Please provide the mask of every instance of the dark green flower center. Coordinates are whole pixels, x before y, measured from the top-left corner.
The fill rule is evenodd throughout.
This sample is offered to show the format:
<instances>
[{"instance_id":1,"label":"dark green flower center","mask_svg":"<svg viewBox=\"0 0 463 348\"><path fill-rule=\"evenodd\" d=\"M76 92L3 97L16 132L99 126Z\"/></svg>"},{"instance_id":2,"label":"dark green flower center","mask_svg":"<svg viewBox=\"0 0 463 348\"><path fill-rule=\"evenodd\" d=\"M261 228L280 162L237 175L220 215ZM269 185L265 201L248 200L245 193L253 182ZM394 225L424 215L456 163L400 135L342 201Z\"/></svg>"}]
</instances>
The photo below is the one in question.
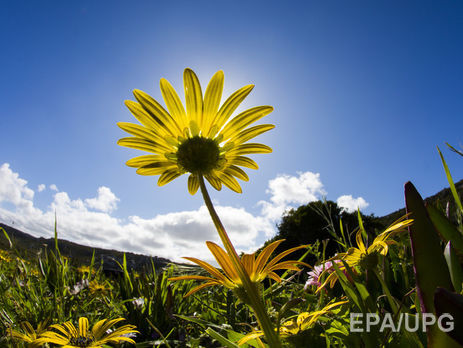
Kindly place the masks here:
<instances>
[{"instance_id":1,"label":"dark green flower center","mask_svg":"<svg viewBox=\"0 0 463 348\"><path fill-rule=\"evenodd\" d=\"M89 336L86 337L80 336L76 337L71 337L70 341L70 345L71 344L78 347L87 347L91 345L94 341L93 337Z\"/></svg>"},{"instance_id":2,"label":"dark green flower center","mask_svg":"<svg viewBox=\"0 0 463 348\"><path fill-rule=\"evenodd\" d=\"M220 155L219 147L215 141L211 139L198 136L186 139L179 147L176 154L178 163L184 169L189 172L197 174L206 174L218 166Z\"/></svg>"}]
</instances>

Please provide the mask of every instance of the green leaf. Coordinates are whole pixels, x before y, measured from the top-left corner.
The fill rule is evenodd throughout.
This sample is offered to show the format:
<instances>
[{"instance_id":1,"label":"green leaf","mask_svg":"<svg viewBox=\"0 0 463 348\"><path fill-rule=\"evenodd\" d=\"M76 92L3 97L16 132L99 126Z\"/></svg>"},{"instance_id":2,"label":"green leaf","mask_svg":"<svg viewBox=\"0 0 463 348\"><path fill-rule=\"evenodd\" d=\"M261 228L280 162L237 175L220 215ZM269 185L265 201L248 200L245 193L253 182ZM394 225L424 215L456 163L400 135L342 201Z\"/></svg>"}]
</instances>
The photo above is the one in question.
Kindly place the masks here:
<instances>
[{"instance_id":1,"label":"green leaf","mask_svg":"<svg viewBox=\"0 0 463 348\"><path fill-rule=\"evenodd\" d=\"M446 173L447 179L449 183L452 194L454 198L455 202L462 213L463 213L463 207L455 187L453 180L451 176L450 171L442 154L439 148L437 147L440 156Z\"/></svg>"},{"instance_id":2,"label":"green leaf","mask_svg":"<svg viewBox=\"0 0 463 348\"><path fill-rule=\"evenodd\" d=\"M456 292L460 292L462 288L463 276L463 272L459 261L454 248L450 240L444 251L445 260L446 260L450 274L451 280L453 285Z\"/></svg>"},{"instance_id":3,"label":"green leaf","mask_svg":"<svg viewBox=\"0 0 463 348\"><path fill-rule=\"evenodd\" d=\"M355 287L350 283L346 276L340 269L336 262L332 262L332 266L334 269L338 278L338 280L346 294L357 306L362 312L366 311L365 305L362 299L362 298Z\"/></svg>"},{"instance_id":4,"label":"green leaf","mask_svg":"<svg viewBox=\"0 0 463 348\"><path fill-rule=\"evenodd\" d=\"M0 227L0 228L3 232L3 233L8 241L9 243L10 249L14 248L13 247L13 244L9 236L4 228Z\"/></svg>"},{"instance_id":5,"label":"green leaf","mask_svg":"<svg viewBox=\"0 0 463 348\"><path fill-rule=\"evenodd\" d=\"M405 183L405 196L407 213L409 213L414 220L413 224L409 227L417 290L423 312L434 313L434 293L437 287L441 287L452 289L452 284L448 270L440 245L438 234L433 225L428 215L421 196L411 182ZM428 344L428 348L443 348L460 347L434 324L428 328L427 332Z\"/></svg>"},{"instance_id":6,"label":"green leaf","mask_svg":"<svg viewBox=\"0 0 463 348\"><path fill-rule=\"evenodd\" d=\"M455 226L449 220L442 212L435 207L431 205L427 204L426 207L427 211L432 222L439 233L445 240L447 242L452 240L452 246L458 251L463 254L463 236Z\"/></svg>"},{"instance_id":7,"label":"green leaf","mask_svg":"<svg viewBox=\"0 0 463 348\"><path fill-rule=\"evenodd\" d=\"M440 316L444 314L449 314L453 317L454 329L448 332L448 335L461 344L463 344L463 296L439 287L435 292L434 301L435 306L437 315ZM452 339L454 346L462 347L456 344ZM441 347L447 347L446 345Z\"/></svg>"},{"instance_id":8,"label":"green leaf","mask_svg":"<svg viewBox=\"0 0 463 348\"><path fill-rule=\"evenodd\" d=\"M223 345L226 347L231 348L239 348L239 346L218 333L211 328L209 327L206 331L209 335L218 341Z\"/></svg>"},{"instance_id":9,"label":"green leaf","mask_svg":"<svg viewBox=\"0 0 463 348\"><path fill-rule=\"evenodd\" d=\"M434 292L437 286L448 288L452 287L450 277L440 245L438 234L433 225L428 215L421 196L411 182L405 183L405 196L407 213L410 213L414 222L409 228L417 288L423 312L434 312L433 297L434 299Z\"/></svg>"}]
</instances>

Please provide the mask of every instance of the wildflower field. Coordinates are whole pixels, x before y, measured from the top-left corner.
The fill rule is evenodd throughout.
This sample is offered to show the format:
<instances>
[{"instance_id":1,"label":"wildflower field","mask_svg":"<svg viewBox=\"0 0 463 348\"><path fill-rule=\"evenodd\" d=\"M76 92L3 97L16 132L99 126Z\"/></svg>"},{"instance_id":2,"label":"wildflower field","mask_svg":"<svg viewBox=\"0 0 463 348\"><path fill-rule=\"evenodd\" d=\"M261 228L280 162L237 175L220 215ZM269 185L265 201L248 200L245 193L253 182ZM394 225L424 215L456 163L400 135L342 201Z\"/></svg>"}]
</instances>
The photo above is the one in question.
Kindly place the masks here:
<instances>
[{"instance_id":1,"label":"wildflower field","mask_svg":"<svg viewBox=\"0 0 463 348\"><path fill-rule=\"evenodd\" d=\"M224 187L241 194L242 188L237 180L250 180L243 169L258 169L258 164L247 155L271 153L272 149L264 144L247 142L255 137L274 128L271 124L250 125L272 112L272 106L258 106L232 116L236 108L252 90L252 84L237 90L221 104L224 79L222 70L214 74L204 93L193 70L184 69L185 109L171 83L162 78L160 85L166 108L142 91L134 90L135 101L126 101L127 106L140 124L120 122L119 126L132 136L118 140L118 144L150 153L128 160L127 165L136 168L137 174L159 176L158 186L165 185L184 174L188 174L188 192L193 195L200 191L222 244L204 241L217 263L218 267L188 255L184 258L195 266L172 264L163 269L149 268L136 272L128 268L125 258L119 265L120 274L106 274L100 262L94 259L87 265L77 265L60 253L57 230L55 225L55 247L27 257L19 252L4 229L0 237L9 240L10 248L0 252L0 347L11 347L337 347L460 347L463 343L463 309L461 256L463 252L463 207L444 157L438 149L454 200L427 206L411 182L405 184L405 202L407 213L380 229L369 227L359 210L355 216L356 227L348 227L337 212L325 211L326 233L333 248L328 251L326 239L286 248L284 239L271 240L255 254L238 254L214 207L207 186L219 191ZM449 145L450 149L458 155L463 153Z\"/></svg>"}]
</instances>

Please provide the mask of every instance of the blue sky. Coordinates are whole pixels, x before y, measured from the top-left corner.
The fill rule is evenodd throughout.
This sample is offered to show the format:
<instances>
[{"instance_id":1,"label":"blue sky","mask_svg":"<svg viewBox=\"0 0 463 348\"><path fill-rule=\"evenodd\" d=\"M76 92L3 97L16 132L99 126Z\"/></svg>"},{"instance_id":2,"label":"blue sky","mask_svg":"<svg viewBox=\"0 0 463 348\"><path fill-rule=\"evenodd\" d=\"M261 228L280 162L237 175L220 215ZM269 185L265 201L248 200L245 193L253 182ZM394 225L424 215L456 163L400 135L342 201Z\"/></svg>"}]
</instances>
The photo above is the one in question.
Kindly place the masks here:
<instances>
[{"instance_id":1,"label":"blue sky","mask_svg":"<svg viewBox=\"0 0 463 348\"><path fill-rule=\"evenodd\" d=\"M116 146L116 140L126 135L115 124L120 121L136 122L122 102L133 98L132 89L141 89L163 103L159 87L159 78L166 77L183 97L182 74L186 67L193 68L204 87L216 71L222 69L225 74L224 98L242 86L251 83L257 85L238 111L257 105L272 105L276 110L263 121L277 127L257 140L274 148L273 154L254 156L261 169L248 172L251 181L243 184L243 195L226 190L211 193L239 240L246 233L242 249L255 247L272 234L277 218L266 215L264 207L281 209L302 204L324 195L334 201L345 194L363 200L362 211L380 216L403 207L403 184L410 179L426 197L448 185L435 146L441 147L456 180L462 178L463 160L445 148L445 141L459 148L462 144L463 3L459 1L421 1L234 1L136 1L4 1L0 2L1 73L0 162L2 177L0 184L0 221L11 222L35 235L51 235L52 213L56 208L63 237L88 244L148 253L158 253L175 258L194 247L204 251L204 240L215 236L203 211L201 195L189 196L185 176L162 188L156 186L157 177L141 177L123 163L140 152ZM236 214L243 214L255 226L243 226L236 221ZM196 237L187 243L183 239L185 232Z\"/></svg>"}]
</instances>

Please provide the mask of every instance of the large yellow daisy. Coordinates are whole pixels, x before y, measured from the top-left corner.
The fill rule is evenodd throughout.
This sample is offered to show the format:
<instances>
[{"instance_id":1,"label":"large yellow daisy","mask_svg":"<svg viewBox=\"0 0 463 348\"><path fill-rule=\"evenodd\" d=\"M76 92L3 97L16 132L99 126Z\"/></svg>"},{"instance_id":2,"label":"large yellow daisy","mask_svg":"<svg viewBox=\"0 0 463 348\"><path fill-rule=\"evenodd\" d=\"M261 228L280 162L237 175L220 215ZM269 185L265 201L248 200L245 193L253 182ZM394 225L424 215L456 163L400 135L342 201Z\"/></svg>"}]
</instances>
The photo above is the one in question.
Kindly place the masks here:
<instances>
[{"instance_id":1,"label":"large yellow daisy","mask_svg":"<svg viewBox=\"0 0 463 348\"><path fill-rule=\"evenodd\" d=\"M184 70L184 82L186 110L172 85L165 79L161 79L160 87L167 110L147 94L139 90L133 92L137 101L125 101L126 106L141 124L118 122L119 127L134 136L120 139L119 145L153 153L129 159L126 164L137 169L139 175L160 175L157 185L162 186L186 173L190 173L188 180L188 189L191 194L195 194L199 187L200 176L204 176L216 190L220 190L223 184L232 190L241 193L241 188L236 178L248 182L248 176L240 167L258 169L257 163L245 155L260 153L269 153L273 150L265 145L257 143L248 143L249 140L273 128L272 124L265 124L249 127L253 123L272 112L273 106L258 106L244 111L232 118L232 114L254 87L250 85L245 86L235 92L220 106L223 91L224 75L222 71L215 73L203 94L198 78L190 68Z\"/></svg>"},{"instance_id":2,"label":"large yellow daisy","mask_svg":"<svg viewBox=\"0 0 463 348\"><path fill-rule=\"evenodd\" d=\"M118 343L127 342L135 344L134 340L127 336L132 334L139 333L134 325L127 324L109 332L107 331L115 324L125 319L119 318L110 320L106 319L101 320L96 323L90 331L88 319L85 317L80 317L77 329L70 321L60 324L54 324L49 327L59 332L47 331L41 334L40 338L35 341L38 344L52 343L58 345L63 348L74 348L85 347L102 348L109 343Z\"/></svg>"},{"instance_id":3,"label":"large yellow daisy","mask_svg":"<svg viewBox=\"0 0 463 348\"><path fill-rule=\"evenodd\" d=\"M252 283L257 284L261 282L268 277L278 282L282 281L275 271L278 270L288 270L301 271L297 266L300 265L310 267L306 263L294 260L279 261L296 250L307 248L309 245L303 245L289 249L279 254L270 260L271 255L275 250L284 240L277 240L264 248L256 258L255 253L242 255L241 260L242 264ZM183 257L186 259L195 263L208 272L212 276L189 275L169 278L170 281L189 280L198 280L207 282L192 289L183 297L187 297L196 292L206 287L217 285L222 285L230 289L237 290L243 287L242 281L239 276L228 254L219 246L213 242L207 241L207 246L222 269L223 273L208 263L192 257Z\"/></svg>"}]
</instances>

